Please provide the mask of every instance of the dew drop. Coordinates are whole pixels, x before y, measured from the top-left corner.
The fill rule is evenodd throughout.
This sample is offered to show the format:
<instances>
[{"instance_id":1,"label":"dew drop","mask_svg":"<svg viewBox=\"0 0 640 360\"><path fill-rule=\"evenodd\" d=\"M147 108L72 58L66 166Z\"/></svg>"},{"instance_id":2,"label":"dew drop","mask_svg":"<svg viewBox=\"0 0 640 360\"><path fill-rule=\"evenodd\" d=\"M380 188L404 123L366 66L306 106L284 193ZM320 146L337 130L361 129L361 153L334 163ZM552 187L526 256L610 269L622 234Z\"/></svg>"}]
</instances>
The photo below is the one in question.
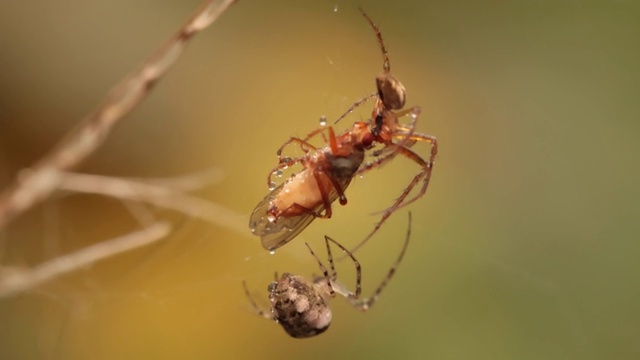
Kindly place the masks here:
<instances>
[{"instance_id":1,"label":"dew drop","mask_svg":"<svg viewBox=\"0 0 640 360\"><path fill-rule=\"evenodd\" d=\"M282 170L278 170L274 172L274 175L279 178L282 177L283 173L283 171Z\"/></svg>"},{"instance_id":2,"label":"dew drop","mask_svg":"<svg viewBox=\"0 0 640 360\"><path fill-rule=\"evenodd\" d=\"M274 255L275 254L275 250L270 250L269 253L270 255Z\"/></svg>"},{"instance_id":3,"label":"dew drop","mask_svg":"<svg viewBox=\"0 0 640 360\"><path fill-rule=\"evenodd\" d=\"M276 188L276 184L274 182L270 182L269 185L269 190L274 190Z\"/></svg>"},{"instance_id":4,"label":"dew drop","mask_svg":"<svg viewBox=\"0 0 640 360\"><path fill-rule=\"evenodd\" d=\"M326 115L325 117L324 115L320 117L320 122L319 120L320 126L322 126L323 127L327 125L327 120Z\"/></svg>"},{"instance_id":5,"label":"dew drop","mask_svg":"<svg viewBox=\"0 0 640 360\"><path fill-rule=\"evenodd\" d=\"M276 218L273 214L268 214L267 216L267 220L272 223L275 222Z\"/></svg>"}]
</instances>

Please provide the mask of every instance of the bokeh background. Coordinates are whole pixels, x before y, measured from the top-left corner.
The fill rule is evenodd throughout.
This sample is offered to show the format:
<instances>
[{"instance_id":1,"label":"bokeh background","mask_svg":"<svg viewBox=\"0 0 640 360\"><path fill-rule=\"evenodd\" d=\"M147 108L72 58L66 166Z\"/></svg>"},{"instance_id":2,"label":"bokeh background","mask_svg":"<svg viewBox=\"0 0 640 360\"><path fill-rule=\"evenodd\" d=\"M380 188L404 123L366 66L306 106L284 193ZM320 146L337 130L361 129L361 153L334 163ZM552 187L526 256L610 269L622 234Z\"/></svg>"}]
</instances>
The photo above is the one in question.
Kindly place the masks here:
<instances>
[{"instance_id":1,"label":"bokeh background","mask_svg":"<svg viewBox=\"0 0 640 360\"><path fill-rule=\"evenodd\" d=\"M349 205L336 208L332 220L316 220L299 238L272 255L263 250L257 238L168 212L157 212L177 225L171 237L159 244L105 261L13 298L0 300L0 357L4 359L225 359L229 358L384 359L640 359L639 190L640 5L634 1L342 1L241 1L191 43L185 57L78 171L107 175L146 177L174 176L217 166L225 178L198 194L235 212L241 224L268 191L264 177L276 162L275 149L291 135L303 135L316 128L321 114L334 119L355 100L374 90L374 76L381 70L381 56L373 33L356 8L361 5L379 25L391 55L391 68L408 89L408 105L423 106L417 130L438 136L441 150L427 196L396 214L357 255L362 264L364 293L369 294L382 279L402 246L408 209L414 214L414 226L409 250L395 277L371 312L359 313L338 297L333 303L334 321L328 332L314 339L292 340L275 324L257 317L241 289L245 279L261 306L267 307L266 287L276 270L308 275L319 272L303 244L306 240L322 254L322 235L328 234L347 245L356 244L378 219L374 213L387 207L418 169L402 158L357 180L348 188ZM0 186L9 184L17 172L42 156L125 75L132 71L188 18L198 1L113 1L33 0L0 3ZM141 227L121 203L104 197L75 195L52 199L22 216L0 234L0 259L5 266L28 266ZM353 268L342 261L337 268L345 283L353 287ZM339 129L368 116L368 107L345 120ZM414 148L426 157L427 146Z\"/></svg>"}]
</instances>

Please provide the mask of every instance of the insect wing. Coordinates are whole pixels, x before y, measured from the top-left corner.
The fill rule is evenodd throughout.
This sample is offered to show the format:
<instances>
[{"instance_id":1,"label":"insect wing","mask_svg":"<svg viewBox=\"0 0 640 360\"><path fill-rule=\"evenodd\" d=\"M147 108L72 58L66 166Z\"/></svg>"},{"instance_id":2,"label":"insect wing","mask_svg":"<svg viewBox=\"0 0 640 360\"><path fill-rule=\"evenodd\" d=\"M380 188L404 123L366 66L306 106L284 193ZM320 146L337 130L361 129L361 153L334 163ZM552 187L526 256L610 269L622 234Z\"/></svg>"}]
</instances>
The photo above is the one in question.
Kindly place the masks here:
<instances>
[{"instance_id":1,"label":"insect wing","mask_svg":"<svg viewBox=\"0 0 640 360\"><path fill-rule=\"evenodd\" d=\"M309 225L316 217L313 213L306 213L288 217L282 216L273 221L269 221L267 214L273 200L282 190L285 184L281 184L262 200L254 210L250 218L249 227L254 234L261 237L261 242L264 248L270 251L277 249L293 239ZM339 197L338 193L332 188L329 192L329 202L332 203ZM351 181L352 177L348 177L341 180L340 184L343 190L347 188ZM314 214L324 211L324 206L320 205L313 210Z\"/></svg>"},{"instance_id":2,"label":"insect wing","mask_svg":"<svg viewBox=\"0 0 640 360\"><path fill-rule=\"evenodd\" d=\"M305 214L298 216L278 219L275 223L270 223L265 227L265 231L261 237L261 241L264 248L270 251L277 249L293 239L309 225L316 217L312 214Z\"/></svg>"},{"instance_id":3,"label":"insect wing","mask_svg":"<svg viewBox=\"0 0 640 360\"><path fill-rule=\"evenodd\" d=\"M254 234L261 237L261 241L264 248L270 251L282 246L293 239L311 223L315 219L314 215L310 213L289 217L281 217L273 221L269 221L267 213L271 205L272 200L282 191L284 185L283 183L267 195L255 208L250 218L249 227ZM322 208L316 210L318 211L322 209Z\"/></svg>"}]
</instances>

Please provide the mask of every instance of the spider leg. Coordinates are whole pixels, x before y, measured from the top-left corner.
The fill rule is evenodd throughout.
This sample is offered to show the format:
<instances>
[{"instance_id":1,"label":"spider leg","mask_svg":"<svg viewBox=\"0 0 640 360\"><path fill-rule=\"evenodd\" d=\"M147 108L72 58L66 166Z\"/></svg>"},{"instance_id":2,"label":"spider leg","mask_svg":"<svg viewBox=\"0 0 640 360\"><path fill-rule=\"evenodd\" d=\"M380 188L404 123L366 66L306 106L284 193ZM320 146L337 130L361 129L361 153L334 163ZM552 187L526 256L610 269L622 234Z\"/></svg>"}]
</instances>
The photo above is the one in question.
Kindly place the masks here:
<instances>
[{"instance_id":1,"label":"spider leg","mask_svg":"<svg viewBox=\"0 0 640 360\"><path fill-rule=\"evenodd\" d=\"M329 241L333 242L336 245L342 250L345 255L349 257L353 261L356 271L356 284L355 293L348 290L343 286L335 282L332 283L332 287L336 292L345 297L351 299L355 300L359 298L361 294L361 265L352 253L342 245L328 236L325 236L325 240L327 244L327 248L329 248ZM334 263L329 250L329 256L330 262Z\"/></svg>"},{"instance_id":2,"label":"spider leg","mask_svg":"<svg viewBox=\"0 0 640 360\"><path fill-rule=\"evenodd\" d=\"M400 202L397 208L403 207L412 203L423 196L425 194L429 184L436 156L437 156L437 140L433 135L419 134L414 134L409 138L412 140L429 143L431 146L431 152L429 160L426 164L422 165L423 169L421 173L424 173L423 177L423 184L419 194L408 200L404 200L411 190L417 183L421 177L419 173L401 196L396 202ZM418 160L425 161L410 150L405 148L407 151L407 156L411 158L415 161L420 164Z\"/></svg>"},{"instance_id":3,"label":"spider leg","mask_svg":"<svg viewBox=\"0 0 640 360\"><path fill-rule=\"evenodd\" d=\"M257 313L259 315L269 320L275 320L270 312L267 312L261 309L260 309L250 293L247 286L246 281L242 282L245 293L251 304Z\"/></svg>"},{"instance_id":4,"label":"spider leg","mask_svg":"<svg viewBox=\"0 0 640 360\"><path fill-rule=\"evenodd\" d=\"M370 17L360 8L362 14L370 24L374 31L378 40L383 57L383 69L384 73L390 73L390 63L388 53L384 44L380 30Z\"/></svg>"},{"instance_id":5,"label":"spider leg","mask_svg":"<svg viewBox=\"0 0 640 360\"><path fill-rule=\"evenodd\" d=\"M392 152L372 162L367 163L360 167L356 173L356 175L361 175L368 171L381 166L393 159L396 155L398 151L394 151L395 147L393 144L405 147L412 147L417 140L413 138L416 123L421 111L420 107L415 106L409 109L397 112L387 112L386 116L392 116L397 119L397 118L409 115L412 121L407 125L397 124L392 135L392 138L399 139L399 143L387 143L384 148L377 150L372 154L375 156L379 156L387 152Z\"/></svg>"},{"instance_id":6,"label":"spider leg","mask_svg":"<svg viewBox=\"0 0 640 360\"><path fill-rule=\"evenodd\" d=\"M414 161L421 167L421 171L416 175L398 198L394 202L391 206L384 210L382 217L371 232L358 244L350 251L355 252L371 238L379 229L384 222L398 209L415 201L424 195L428 187L432 172L433 166L433 162L437 153L437 142L435 137L429 135L413 134L412 140L428 142L432 147L430 160L427 162L414 152L406 147L400 145L394 144L398 153ZM414 198L404 201L413 189L422 179L423 185L418 194Z\"/></svg>"},{"instance_id":7,"label":"spider leg","mask_svg":"<svg viewBox=\"0 0 640 360\"><path fill-rule=\"evenodd\" d=\"M393 210L396 210L412 203L424 195L427 189L430 180L434 162L437 155L437 140L433 135L419 134L414 134L409 137L409 145L412 146L417 142L425 142L431 145L431 154L428 162L424 163L424 160L407 148L398 144L397 146L403 149L400 153L416 161L423 169L414 179L403 193L397 202L402 202ZM366 164L363 168L359 169L357 173L358 175L372 169L373 168L381 166L396 156L398 152L393 152L371 163ZM423 185L419 193L409 200L404 200L413 187L416 185L419 178L423 178ZM388 211L391 208L387 208L384 212Z\"/></svg>"},{"instance_id":8,"label":"spider leg","mask_svg":"<svg viewBox=\"0 0 640 360\"><path fill-rule=\"evenodd\" d=\"M334 124L336 124L341 120L354 111L356 108L370 100L376 98L379 94L376 92L370 94L365 97L360 99L355 102L339 117L334 122Z\"/></svg>"},{"instance_id":9,"label":"spider leg","mask_svg":"<svg viewBox=\"0 0 640 360\"><path fill-rule=\"evenodd\" d=\"M393 137L403 139L397 144L408 147L412 146L407 144L414 133L417 120L421 112L421 108L417 106L412 107L412 108L400 111L395 113L390 111L387 114L387 116L393 116L396 120L401 117L409 116L411 120L408 125L400 124L396 124L393 133Z\"/></svg>"},{"instance_id":10,"label":"spider leg","mask_svg":"<svg viewBox=\"0 0 640 360\"><path fill-rule=\"evenodd\" d=\"M331 278L327 269L321 261L314 252L308 243L304 242L313 257L315 258L324 276L324 278L327 284L328 290L330 296L333 297L335 296L335 292L332 286L332 283ZM324 239L327 239L326 235Z\"/></svg>"},{"instance_id":11,"label":"spider leg","mask_svg":"<svg viewBox=\"0 0 640 360\"><path fill-rule=\"evenodd\" d=\"M371 232L358 244L350 251L355 252L375 234L381 226L396 210L413 202L420 198L425 194L429 184L435 159L437 155L437 139L433 136L414 132L415 126L419 115L421 111L420 107L415 107L394 113L389 111L387 115L397 118L408 115L411 119L409 125L400 125L396 128L392 137L402 139L396 143L387 143L385 148L380 151L392 151L391 153L372 163L368 163L362 168L358 170L358 175L379 166L389 161L398 154L400 154L414 161L421 167L421 171L416 175L398 198L394 202L391 206L384 210L382 217ZM425 142L431 145L431 153L428 161L426 161L410 149L416 142ZM405 199L420 181L423 180L423 185L418 194L409 200Z\"/></svg>"},{"instance_id":12,"label":"spider leg","mask_svg":"<svg viewBox=\"0 0 640 360\"><path fill-rule=\"evenodd\" d=\"M398 257L388 272L386 276L378 287L370 297L359 300L352 300L351 303L355 308L362 311L366 311L372 307L379 297L381 293L385 288L393 277L407 250L410 238L412 225L412 216L410 211L408 217L408 226L407 230L404 244Z\"/></svg>"},{"instance_id":13,"label":"spider leg","mask_svg":"<svg viewBox=\"0 0 640 360\"><path fill-rule=\"evenodd\" d=\"M337 280L337 273L335 269L335 266L329 242L329 237L325 235L325 240L327 251L328 257L328 261L330 265L331 270L331 274L330 279L333 281Z\"/></svg>"},{"instance_id":14,"label":"spider leg","mask_svg":"<svg viewBox=\"0 0 640 360\"><path fill-rule=\"evenodd\" d=\"M393 147L386 147L381 149L374 152L373 155L379 157L373 161L364 164L359 168L355 174L355 176L360 176L369 171L382 166L394 159L397 154L398 153L393 151ZM410 141L407 145L407 147L412 147L415 143L415 141Z\"/></svg>"}]
</instances>

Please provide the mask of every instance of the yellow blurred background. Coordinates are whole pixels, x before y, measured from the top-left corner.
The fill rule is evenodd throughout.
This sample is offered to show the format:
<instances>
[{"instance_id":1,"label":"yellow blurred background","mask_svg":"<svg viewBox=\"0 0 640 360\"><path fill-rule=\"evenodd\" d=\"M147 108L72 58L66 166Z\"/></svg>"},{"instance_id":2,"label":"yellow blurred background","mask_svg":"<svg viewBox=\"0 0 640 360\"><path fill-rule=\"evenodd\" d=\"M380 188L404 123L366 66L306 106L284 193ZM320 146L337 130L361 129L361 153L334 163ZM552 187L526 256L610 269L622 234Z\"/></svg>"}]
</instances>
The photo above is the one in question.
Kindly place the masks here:
<instances>
[{"instance_id":1,"label":"yellow blurred background","mask_svg":"<svg viewBox=\"0 0 640 360\"><path fill-rule=\"evenodd\" d=\"M0 300L0 358L5 359L354 359L635 359L640 358L639 193L640 80L638 43L640 7L635 1L399 1L241 1L191 43L185 55L142 105L115 130L105 145L77 170L113 176L168 177L217 166L225 179L198 194L240 214L238 223L246 223L255 205L267 194L266 175L276 162L275 150L291 135L304 135L317 127L321 114L333 120L354 101L374 90L374 76L381 70L381 56L373 33L356 8L361 5L379 25L390 53L392 70L408 89L408 104L423 107L417 130L437 136L441 146L432 182L424 199L397 213L357 255L362 265L364 293L368 295L382 279L402 246L408 209L414 214L414 227L409 250L396 276L371 311L359 314L340 298L333 300L334 322L326 334L307 340L290 339L279 326L257 317L241 288L244 279L264 309L268 306L266 287L275 271L309 275L320 271L304 246L306 240L322 255L324 233L352 246L378 221L374 213L387 207L419 169L403 158L354 181L347 192L348 206L336 206L332 220L316 220L300 237L272 255L263 250L257 237L225 230L211 224L164 211L156 213L175 222L174 234L163 242L97 264L13 298ZM199 1L33 1L0 3L0 187L10 184L18 170L31 165L97 104L109 88L134 69L187 19ZM0 260L3 265L28 266L140 228L121 202L100 196L76 195L52 198L13 222L0 236ZM339 277L352 288L354 271L348 262L338 263ZM345 120L339 130L368 115L368 107ZM415 150L427 157L427 146L416 145Z\"/></svg>"}]
</instances>

